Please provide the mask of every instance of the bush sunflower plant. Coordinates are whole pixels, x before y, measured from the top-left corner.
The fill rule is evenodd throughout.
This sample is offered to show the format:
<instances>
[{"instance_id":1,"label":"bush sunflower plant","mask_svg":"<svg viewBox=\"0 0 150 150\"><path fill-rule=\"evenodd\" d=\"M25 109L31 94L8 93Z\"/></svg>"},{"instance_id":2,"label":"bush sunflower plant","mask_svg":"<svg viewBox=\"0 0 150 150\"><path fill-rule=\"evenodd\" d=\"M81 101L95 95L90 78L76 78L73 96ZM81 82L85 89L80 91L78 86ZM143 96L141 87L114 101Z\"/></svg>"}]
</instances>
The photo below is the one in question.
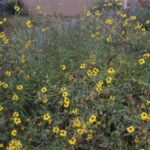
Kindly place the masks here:
<instances>
[{"instance_id":1,"label":"bush sunflower plant","mask_svg":"<svg viewBox=\"0 0 150 150\"><path fill-rule=\"evenodd\" d=\"M148 150L150 142L150 77L150 32L144 27L143 23L134 15L129 15L121 9L121 4L115 0L112 6L110 1L105 1L104 8L100 9L85 10L84 15L76 19L76 23L73 27L70 20L68 21L65 17L57 16L51 17L43 15L23 17L17 14L13 18L6 18L14 23L15 33L9 33L1 32L0 35L0 149L15 150L78 150L143 150ZM113 14L109 11L115 3L116 7ZM66 22L70 23L70 26L66 26Z\"/></svg>"}]
</instances>

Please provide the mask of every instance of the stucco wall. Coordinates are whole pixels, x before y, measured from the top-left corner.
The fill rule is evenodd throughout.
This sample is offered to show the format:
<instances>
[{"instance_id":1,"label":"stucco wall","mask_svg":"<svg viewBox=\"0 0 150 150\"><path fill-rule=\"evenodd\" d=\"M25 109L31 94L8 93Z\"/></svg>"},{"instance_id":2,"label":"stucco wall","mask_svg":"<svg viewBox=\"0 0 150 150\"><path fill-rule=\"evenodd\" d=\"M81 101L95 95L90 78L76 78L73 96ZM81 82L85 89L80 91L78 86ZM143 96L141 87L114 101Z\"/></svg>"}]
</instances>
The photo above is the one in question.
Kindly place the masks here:
<instances>
[{"instance_id":1,"label":"stucco wall","mask_svg":"<svg viewBox=\"0 0 150 150\"><path fill-rule=\"evenodd\" d=\"M25 4L28 6L29 10L31 13L35 13L35 7L36 5L40 5L41 9L43 13L47 13L48 15L52 15L56 13L57 14L62 14L66 16L73 16L80 15L83 11L85 7L90 7L95 0L24 0Z\"/></svg>"}]
</instances>

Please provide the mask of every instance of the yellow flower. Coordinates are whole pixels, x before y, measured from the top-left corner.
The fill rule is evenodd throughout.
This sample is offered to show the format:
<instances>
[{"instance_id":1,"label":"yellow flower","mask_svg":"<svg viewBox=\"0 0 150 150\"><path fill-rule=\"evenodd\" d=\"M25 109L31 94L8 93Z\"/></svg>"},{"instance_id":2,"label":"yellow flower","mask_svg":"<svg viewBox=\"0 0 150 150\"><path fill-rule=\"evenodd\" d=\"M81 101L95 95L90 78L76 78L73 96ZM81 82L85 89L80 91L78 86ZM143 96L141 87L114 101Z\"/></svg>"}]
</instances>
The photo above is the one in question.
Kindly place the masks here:
<instances>
[{"instance_id":1,"label":"yellow flower","mask_svg":"<svg viewBox=\"0 0 150 150\"><path fill-rule=\"evenodd\" d=\"M32 24L30 20L29 19L26 23L26 26L29 28L33 27L32 26Z\"/></svg>"},{"instance_id":2,"label":"yellow flower","mask_svg":"<svg viewBox=\"0 0 150 150\"><path fill-rule=\"evenodd\" d=\"M66 92L67 90L67 88L66 87L62 87L61 90L61 92Z\"/></svg>"},{"instance_id":3,"label":"yellow flower","mask_svg":"<svg viewBox=\"0 0 150 150\"><path fill-rule=\"evenodd\" d=\"M5 74L6 76L10 77L12 74L12 72L10 71L6 71Z\"/></svg>"},{"instance_id":4,"label":"yellow flower","mask_svg":"<svg viewBox=\"0 0 150 150\"><path fill-rule=\"evenodd\" d=\"M4 110L2 109L4 109L2 105L0 105L0 112Z\"/></svg>"},{"instance_id":5,"label":"yellow flower","mask_svg":"<svg viewBox=\"0 0 150 150\"><path fill-rule=\"evenodd\" d=\"M0 148L3 148L4 146L4 144L2 143L0 143Z\"/></svg>"},{"instance_id":6,"label":"yellow flower","mask_svg":"<svg viewBox=\"0 0 150 150\"><path fill-rule=\"evenodd\" d=\"M43 116L43 120L48 121L52 120L51 119L51 115L48 113L47 113Z\"/></svg>"},{"instance_id":7,"label":"yellow flower","mask_svg":"<svg viewBox=\"0 0 150 150\"><path fill-rule=\"evenodd\" d=\"M19 100L19 96L15 93L13 93L13 95L12 100L17 101Z\"/></svg>"},{"instance_id":8,"label":"yellow flower","mask_svg":"<svg viewBox=\"0 0 150 150\"><path fill-rule=\"evenodd\" d=\"M20 91L23 90L23 85L17 85L16 89Z\"/></svg>"},{"instance_id":9,"label":"yellow flower","mask_svg":"<svg viewBox=\"0 0 150 150\"><path fill-rule=\"evenodd\" d=\"M64 105L62 105L66 108L68 108L70 104L70 100L67 98L65 98L64 101Z\"/></svg>"},{"instance_id":10,"label":"yellow flower","mask_svg":"<svg viewBox=\"0 0 150 150\"><path fill-rule=\"evenodd\" d=\"M101 14L99 10L97 10L96 12L95 10L95 14L98 18L98 16L101 16Z\"/></svg>"},{"instance_id":11,"label":"yellow flower","mask_svg":"<svg viewBox=\"0 0 150 150\"><path fill-rule=\"evenodd\" d=\"M6 37L5 36L4 32L0 32L0 38Z\"/></svg>"},{"instance_id":12,"label":"yellow flower","mask_svg":"<svg viewBox=\"0 0 150 150\"><path fill-rule=\"evenodd\" d=\"M112 96L112 95L108 98L111 100L115 100L115 96Z\"/></svg>"},{"instance_id":13,"label":"yellow flower","mask_svg":"<svg viewBox=\"0 0 150 150\"><path fill-rule=\"evenodd\" d=\"M16 11L17 12L19 12L21 8L19 7L21 6L15 5L14 8Z\"/></svg>"},{"instance_id":14,"label":"yellow flower","mask_svg":"<svg viewBox=\"0 0 150 150\"><path fill-rule=\"evenodd\" d=\"M150 24L150 20L146 20L146 24Z\"/></svg>"},{"instance_id":15,"label":"yellow flower","mask_svg":"<svg viewBox=\"0 0 150 150\"><path fill-rule=\"evenodd\" d=\"M89 123L91 124L95 123L97 119L96 114L95 116L94 114L90 116L88 120Z\"/></svg>"},{"instance_id":16,"label":"yellow flower","mask_svg":"<svg viewBox=\"0 0 150 150\"><path fill-rule=\"evenodd\" d=\"M81 122L79 118L77 117L73 120L72 125L72 127L77 128L75 127L80 127L81 126Z\"/></svg>"},{"instance_id":17,"label":"yellow flower","mask_svg":"<svg viewBox=\"0 0 150 150\"><path fill-rule=\"evenodd\" d=\"M87 72L86 72L89 77L93 76L92 75L92 71L91 70L87 70Z\"/></svg>"},{"instance_id":18,"label":"yellow flower","mask_svg":"<svg viewBox=\"0 0 150 150\"><path fill-rule=\"evenodd\" d=\"M87 66L86 65L85 63L81 64L80 63L80 68L83 69Z\"/></svg>"},{"instance_id":19,"label":"yellow flower","mask_svg":"<svg viewBox=\"0 0 150 150\"><path fill-rule=\"evenodd\" d=\"M60 130L58 126L54 126L56 127L52 127L54 128L52 129L54 133L59 133Z\"/></svg>"},{"instance_id":20,"label":"yellow flower","mask_svg":"<svg viewBox=\"0 0 150 150\"><path fill-rule=\"evenodd\" d=\"M15 129L11 131L11 135L14 136L18 135L17 134L17 130Z\"/></svg>"},{"instance_id":21,"label":"yellow flower","mask_svg":"<svg viewBox=\"0 0 150 150\"><path fill-rule=\"evenodd\" d=\"M136 16L132 16L131 15L130 20L136 20L137 17Z\"/></svg>"},{"instance_id":22,"label":"yellow flower","mask_svg":"<svg viewBox=\"0 0 150 150\"><path fill-rule=\"evenodd\" d=\"M62 97L66 98L68 96L68 92L66 91L62 93Z\"/></svg>"},{"instance_id":23,"label":"yellow flower","mask_svg":"<svg viewBox=\"0 0 150 150\"><path fill-rule=\"evenodd\" d=\"M140 115L142 120L147 120L148 118L148 114L146 112L142 112Z\"/></svg>"},{"instance_id":24,"label":"yellow flower","mask_svg":"<svg viewBox=\"0 0 150 150\"><path fill-rule=\"evenodd\" d=\"M145 61L144 59L139 59L139 61L138 61L140 65L142 65L146 62Z\"/></svg>"},{"instance_id":25,"label":"yellow flower","mask_svg":"<svg viewBox=\"0 0 150 150\"><path fill-rule=\"evenodd\" d=\"M88 140L92 139L93 135L94 134L90 133L87 135L87 140Z\"/></svg>"},{"instance_id":26,"label":"yellow flower","mask_svg":"<svg viewBox=\"0 0 150 150\"><path fill-rule=\"evenodd\" d=\"M18 112L14 112L13 115L13 117L19 117L19 113Z\"/></svg>"},{"instance_id":27,"label":"yellow flower","mask_svg":"<svg viewBox=\"0 0 150 150\"><path fill-rule=\"evenodd\" d=\"M137 137L135 137L134 142L137 143L139 142L139 138Z\"/></svg>"},{"instance_id":28,"label":"yellow flower","mask_svg":"<svg viewBox=\"0 0 150 150\"><path fill-rule=\"evenodd\" d=\"M143 58L146 59L150 57L150 54L148 53L147 53L143 55Z\"/></svg>"},{"instance_id":29,"label":"yellow flower","mask_svg":"<svg viewBox=\"0 0 150 150\"><path fill-rule=\"evenodd\" d=\"M64 137L67 136L67 131L65 130L60 130L60 136Z\"/></svg>"},{"instance_id":30,"label":"yellow flower","mask_svg":"<svg viewBox=\"0 0 150 150\"><path fill-rule=\"evenodd\" d=\"M42 100L43 103L47 103L48 101L48 99L45 95Z\"/></svg>"},{"instance_id":31,"label":"yellow flower","mask_svg":"<svg viewBox=\"0 0 150 150\"><path fill-rule=\"evenodd\" d=\"M130 126L126 128L127 132L130 134L132 134L135 130L134 126Z\"/></svg>"},{"instance_id":32,"label":"yellow flower","mask_svg":"<svg viewBox=\"0 0 150 150\"><path fill-rule=\"evenodd\" d=\"M46 87L42 87L41 90L42 93L46 93L48 91Z\"/></svg>"},{"instance_id":33,"label":"yellow flower","mask_svg":"<svg viewBox=\"0 0 150 150\"><path fill-rule=\"evenodd\" d=\"M106 19L105 23L110 25L113 24L113 20L111 19Z\"/></svg>"},{"instance_id":34,"label":"yellow flower","mask_svg":"<svg viewBox=\"0 0 150 150\"><path fill-rule=\"evenodd\" d=\"M114 74L115 73L115 69L111 67L106 71L110 74Z\"/></svg>"},{"instance_id":35,"label":"yellow flower","mask_svg":"<svg viewBox=\"0 0 150 150\"><path fill-rule=\"evenodd\" d=\"M61 68L63 71L66 70L66 65L62 64L61 67Z\"/></svg>"},{"instance_id":36,"label":"yellow flower","mask_svg":"<svg viewBox=\"0 0 150 150\"><path fill-rule=\"evenodd\" d=\"M90 10L89 12L88 10L86 16L90 16L91 14Z\"/></svg>"},{"instance_id":37,"label":"yellow flower","mask_svg":"<svg viewBox=\"0 0 150 150\"><path fill-rule=\"evenodd\" d=\"M35 9L38 10L40 10L41 9L40 5L36 5Z\"/></svg>"},{"instance_id":38,"label":"yellow flower","mask_svg":"<svg viewBox=\"0 0 150 150\"><path fill-rule=\"evenodd\" d=\"M4 83L3 86L3 88L6 88L4 89L8 88L9 85L6 83Z\"/></svg>"},{"instance_id":39,"label":"yellow flower","mask_svg":"<svg viewBox=\"0 0 150 150\"><path fill-rule=\"evenodd\" d=\"M7 150L22 150L22 146L23 148L22 144L19 140L13 139L12 139L8 145Z\"/></svg>"},{"instance_id":40,"label":"yellow flower","mask_svg":"<svg viewBox=\"0 0 150 150\"><path fill-rule=\"evenodd\" d=\"M150 100L147 100L146 103L148 106L150 104Z\"/></svg>"},{"instance_id":41,"label":"yellow flower","mask_svg":"<svg viewBox=\"0 0 150 150\"><path fill-rule=\"evenodd\" d=\"M79 129L77 129L77 133L80 135L84 134L84 132L85 130L81 128Z\"/></svg>"},{"instance_id":42,"label":"yellow flower","mask_svg":"<svg viewBox=\"0 0 150 150\"><path fill-rule=\"evenodd\" d=\"M112 37L110 36L106 38L107 42L112 42Z\"/></svg>"},{"instance_id":43,"label":"yellow flower","mask_svg":"<svg viewBox=\"0 0 150 150\"><path fill-rule=\"evenodd\" d=\"M71 113L74 114L78 114L78 110L79 109L75 108L73 109L72 109Z\"/></svg>"},{"instance_id":44,"label":"yellow flower","mask_svg":"<svg viewBox=\"0 0 150 150\"><path fill-rule=\"evenodd\" d=\"M74 145L76 143L77 139L73 136L72 138L68 140L69 144Z\"/></svg>"},{"instance_id":45,"label":"yellow flower","mask_svg":"<svg viewBox=\"0 0 150 150\"><path fill-rule=\"evenodd\" d=\"M17 126L18 125L21 123L21 119L17 117L14 118L14 122Z\"/></svg>"},{"instance_id":46,"label":"yellow flower","mask_svg":"<svg viewBox=\"0 0 150 150\"><path fill-rule=\"evenodd\" d=\"M101 86L96 86L96 91L99 93L101 93L103 89L102 88Z\"/></svg>"},{"instance_id":47,"label":"yellow flower","mask_svg":"<svg viewBox=\"0 0 150 150\"><path fill-rule=\"evenodd\" d=\"M106 83L109 84L112 82L112 78L111 77L107 77L106 79Z\"/></svg>"}]
</instances>

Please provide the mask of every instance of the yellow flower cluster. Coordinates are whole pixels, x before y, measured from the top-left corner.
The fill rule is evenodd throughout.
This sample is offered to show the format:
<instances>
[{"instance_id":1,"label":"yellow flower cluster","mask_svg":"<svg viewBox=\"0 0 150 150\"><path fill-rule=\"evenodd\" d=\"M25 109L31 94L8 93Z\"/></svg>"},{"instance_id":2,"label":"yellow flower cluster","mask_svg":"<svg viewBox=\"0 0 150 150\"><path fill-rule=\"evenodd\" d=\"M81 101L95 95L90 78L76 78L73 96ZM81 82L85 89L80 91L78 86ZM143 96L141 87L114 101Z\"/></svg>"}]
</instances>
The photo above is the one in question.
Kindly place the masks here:
<instances>
[{"instance_id":1,"label":"yellow flower cluster","mask_svg":"<svg viewBox=\"0 0 150 150\"><path fill-rule=\"evenodd\" d=\"M63 100L63 104L64 108L68 108L70 105L70 99L68 97L68 92L66 87L65 87L61 88L61 89Z\"/></svg>"},{"instance_id":2,"label":"yellow flower cluster","mask_svg":"<svg viewBox=\"0 0 150 150\"><path fill-rule=\"evenodd\" d=\"M143 57L138 60L138 63L141 65L145 64L146 60L146 59L150 58L150 54L148 53L147 53L143 55Z\"/></svg>"},{"instance_id":3,"label":"yellow flower cluster","mask_svg":"<svg viewBox=\"0 0 150 150\"><path fill-rule=\"evenodd\" d=\"M4 32L0 32L0 39L5 45L8 44L9 44L9 39L5 34Z\"/></svg>"},{"instance_id":4,"label":"yellow flower cluster","mask_svg":"<svg viewBox=\"0 0 150 150\"><path fill-rule=\"evenodd\" d=\"M12 119L13 119L14 124L18 125L21 124L21 118L19 117L19 113L18 112L14 112L13 115Z\"/></svg>"},{"instance_id":5,"label":"yellow flower cluster","mask_svg":"<svg viewBox=\"0 0 150 150\"><path fill-rule=\"evenodd\" d=\"M93 77L97 76L97 74L101 71L97 68L95 68L87 70L87 74L89 77Z\"/></svg>"},{"instance_id":6,"label":"yellow flower cluster","mask_svg":"<svg viewBox=\"0 0 150 150\"><path fill-rule=\"evenodd\" d=\"M22 150L23 146L21 142L21 141L14 139L12 139L8 145L7 148L7 150Z\"/></svg>"}]
</instances>

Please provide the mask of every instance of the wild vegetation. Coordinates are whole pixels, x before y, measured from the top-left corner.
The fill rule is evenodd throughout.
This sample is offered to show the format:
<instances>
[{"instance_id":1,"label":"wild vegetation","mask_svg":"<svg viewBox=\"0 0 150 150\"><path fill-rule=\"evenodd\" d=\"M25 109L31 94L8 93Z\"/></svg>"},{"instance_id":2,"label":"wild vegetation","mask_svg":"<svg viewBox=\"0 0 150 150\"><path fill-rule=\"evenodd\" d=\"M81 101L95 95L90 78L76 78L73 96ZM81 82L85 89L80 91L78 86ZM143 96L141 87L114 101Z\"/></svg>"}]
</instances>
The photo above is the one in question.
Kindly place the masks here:
<instances>
[{"instance_id":1,"label":"wild vegetation","mask_svg":"<svg viewBox=\"0 0 150 150\"><path fill-rule=\"evenodd\" d=\"M14 17L1 17L0 24L1 25L10 20L15 30L10 32L0 31L0 149L13 150L113 150L148 150L150 142L150 58L150 33L148 27L150 24L150 20L149 16L141 21L139 15L128 15L121 9L122 3L118 0L114 0L118 10L112 12L112 3L109 1L104 2L103 8L99 9L95 7L91 10L86 10L83 16L77 19L75 24L66 26L65 18L57 16L53 17L45 16L20 16L21 7L15 3L14 8L16 13ZM40 6L36 6L36 10L40 12ZM145 14L146 9L141 13Z\"/></svg>"}]
</instances>

